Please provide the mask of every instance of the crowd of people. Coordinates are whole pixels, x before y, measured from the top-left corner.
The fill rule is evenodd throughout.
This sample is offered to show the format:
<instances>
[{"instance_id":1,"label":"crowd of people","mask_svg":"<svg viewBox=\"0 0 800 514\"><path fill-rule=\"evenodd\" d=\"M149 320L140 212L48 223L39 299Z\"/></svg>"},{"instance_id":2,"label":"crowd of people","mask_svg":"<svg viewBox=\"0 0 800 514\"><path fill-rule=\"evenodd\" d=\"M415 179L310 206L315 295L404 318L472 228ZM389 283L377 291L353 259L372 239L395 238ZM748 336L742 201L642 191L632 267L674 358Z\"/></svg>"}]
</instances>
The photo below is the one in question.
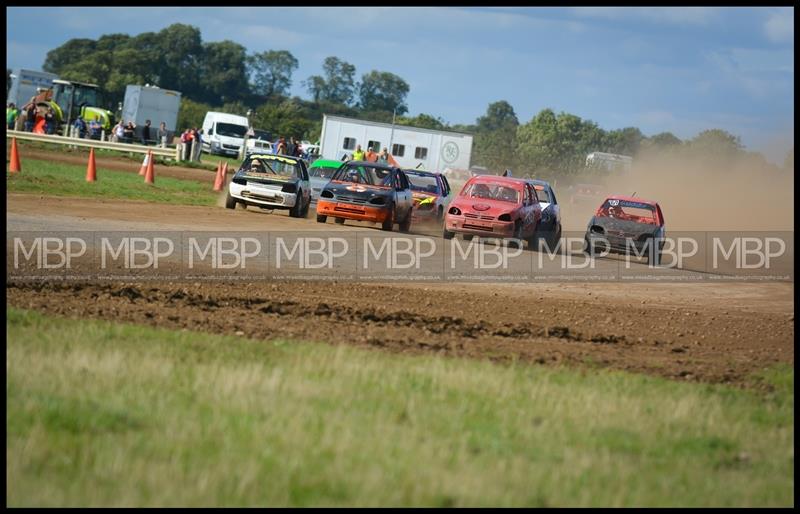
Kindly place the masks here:
<instances>
[{"instance_id":1,"label":"crowd of people","mask_svg":"<svg viewBox=\"0 0 800 514\"><path fill-rule=\"evenodd\" d=\"M361 145L357 145L356 148L352 154L344 154L341 159L343 161L353 160L358 161L364 161L377 162L383 164L391 164L392 160L387 148L384 147L380 153L375 152L370 148L365 151L362 149Z\"/></svg>"}]
</instances>

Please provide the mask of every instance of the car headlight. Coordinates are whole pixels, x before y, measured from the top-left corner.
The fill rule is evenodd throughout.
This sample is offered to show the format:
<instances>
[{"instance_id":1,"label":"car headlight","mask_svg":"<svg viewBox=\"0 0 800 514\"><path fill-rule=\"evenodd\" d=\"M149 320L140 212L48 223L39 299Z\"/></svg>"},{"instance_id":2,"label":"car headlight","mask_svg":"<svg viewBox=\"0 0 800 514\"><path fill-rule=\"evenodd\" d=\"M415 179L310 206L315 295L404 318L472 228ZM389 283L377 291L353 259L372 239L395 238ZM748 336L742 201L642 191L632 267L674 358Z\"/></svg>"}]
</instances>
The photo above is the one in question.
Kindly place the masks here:
<instances>
[{"instance_id":1,"label":"car headlight","mask_svg":"<svg viewBox=\"0 0 800 514\"><path fill-rule=\"evenodd\" d=\"M385 205L386 203L386 198L383 196L374 196L376 197L372 197L369 201L370 204L377 205Z\"/></svg>"},{"instance_id":2,"label":"car headlight","mask_svg":"<svg viewBox=\"0 0 800 514\"><path fill-rule=\"evenodd\" d=\"M455 207L451 207L448 211L449 214L454 215L461 215L461 210L458 208L454 206Z\"/></svg>"},{"instance_id":3,"label":"car headlight","mask_svg":"<svg viewBox=\"0 0 800 514\"><path fill-rule=\"evenodd\" d=\"M247 180L244 178L240 176L234 176L232 180L232 182L240 185L245 185L247 184Z\"/></svg>"},{"instance_id":4,"label":"car headlight","mask_svg":"<svg viewBox=\"0 0 800 514\"><path fill-rule=\"evenodd\" d=\"M509 222L511 221L511 217L510 213L503 213L505 214L501 214L498 218L499 221Z\"/></svg>"},{"instance_id":5,"label":"car headlight","mask_svg":"<svg viewBox=\"0 0 800 514\"><path fill-rule=\"evenodd\" d=\"M293 182L288 182L290 183L285 183L282 187L282 192L287 193L296 193L297 191L297 184Z\"/></svg>"},{"instance_id":6,"label":"car headlight","mask_svg":"<svg viewBox=\"0 0 800 514\"><path fill-rule=\"evenodd\" d=\"M320 197L325 198L330 198L330 199L334 198L334 197L333 193L329 190L323 190L321 194L320 193Z\"/></svg>"}]
</instances>

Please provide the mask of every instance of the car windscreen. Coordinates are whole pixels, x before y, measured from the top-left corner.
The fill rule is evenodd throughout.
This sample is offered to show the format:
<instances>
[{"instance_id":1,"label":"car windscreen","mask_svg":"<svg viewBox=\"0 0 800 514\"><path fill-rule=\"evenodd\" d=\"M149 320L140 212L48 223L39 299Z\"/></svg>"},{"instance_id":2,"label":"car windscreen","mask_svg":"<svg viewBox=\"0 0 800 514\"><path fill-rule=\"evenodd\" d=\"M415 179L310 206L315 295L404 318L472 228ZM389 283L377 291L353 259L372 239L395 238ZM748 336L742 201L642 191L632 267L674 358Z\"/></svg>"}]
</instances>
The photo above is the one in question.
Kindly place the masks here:
<instances>
[{"instance_id":1,"label":"car windscreen","mask_svg":"<svg viewBox=\"0 0 800 514\"><path fill-rule=\"evenodd\" d=\"M519 203L520 196L521 192L512 187L504 185L479 182L474 182L466 187L461 195L473 198L478 198L496 200L514 203Z\"/></svg>"},{"instance_id":2,"label":"car windscreen","mask_svg":"<svg viewBox=\"0 0 800 514\"><path fill-rule=\"evenodd\" d=\"M656 210L654 205L639 202L635 202L622 200L609 199L604 202L599 211L599 215L603 217L607 217L624 221L632 221L640 223L656 224Z\"/></svg>"},{"instance_id":3,"label":"car windscreen","mask_svg":"<svg viewBox=\"0 0 800 514\"><path fill-rule=\"evenodd\" d=\"M441 194L439 183L436 177L434 176L406 170L405 172L410 184L412 191L431 193L436 194Z\"/></svg>"},{"instance_id":4,"label":"car windscreen","mask_svg":"<svg viewBox=\"0 0 800 514\"><path fill-rule=\"evenodd\" d=\"M284 158L270 158L263 156L255 156L245 160L239 171L246 177L265 178L301 178L301 173L300 167L296 160Z\"/></svg>"},{"instance_id":5,"label":"car windscreen","mask_svg":"<svg viewBox=\"0 0 800 514\"><path fill-rule=\"evenodd\" d=\"M318 166L320 167L314 167L308 170L311 177L326 178L330 179L339 167Z\"/></svg>"},{"instance_id":6,"label":"car windscreen","mask_svg":"<svg viewBox=\"0 0 800 514\"><path fill-rule=\"evenodd\" d=\"M271 137L270 133L265 131L256 129L255 131L254 129L254 139L258 139L264 141L271 141Z\"/></svg>"},{"instance_id":7,"label":"car windscreen","mask_svg":"<svg viewBox=\"0 0 800 514\"><path fill-rule=\"evenodd\" d=\"M220 136L243 138L247 130L247 127L241 125L229 124L230 123L216 122L216 134Z\"/></svg>"},{"instance_id":8,"label":"car windscreen","mask_svg":"<svg viewBox=\"0 0 800 514\"><path fill-rule=\"evenodd\" d=\"M547 190L544 186L540 185L534 185L534 188L536 191L537 196L540 202L553 203L551 198Z\"/></svg>"},{"instance_id":9,"label":"car windscreen","mask_svg":"<svg viewBox=\"0 0 800 514\"><path fill-rule=\"evenodd\" d=\"M332 176L331 180L345 182L349 182L368 185L391 187L392 183L392 175L391 170L379 167L360 165L347 165L342 167Z\"/></svg>"}]
</instances>

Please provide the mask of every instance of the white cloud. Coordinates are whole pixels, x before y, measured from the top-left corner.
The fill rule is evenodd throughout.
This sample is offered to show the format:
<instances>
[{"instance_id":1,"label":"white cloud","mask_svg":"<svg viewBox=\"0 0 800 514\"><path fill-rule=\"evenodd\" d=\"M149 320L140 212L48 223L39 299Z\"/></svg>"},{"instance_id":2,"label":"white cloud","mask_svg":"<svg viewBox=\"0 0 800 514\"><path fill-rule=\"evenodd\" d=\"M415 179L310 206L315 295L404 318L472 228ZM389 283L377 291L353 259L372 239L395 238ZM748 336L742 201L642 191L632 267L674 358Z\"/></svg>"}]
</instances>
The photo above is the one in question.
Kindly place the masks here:
<instances>
[{"instance_id":1,"label":"white cloud","mask_svg":"<svg viewBox=\"0 0 800 514\"><path fill-rule=\"evenodd\" d=\"M764 24L764 31L767 37L772 41L778 43L793 42L794 22L794 8L778 10L771 12Z\"/></svg>"}]
</instances>

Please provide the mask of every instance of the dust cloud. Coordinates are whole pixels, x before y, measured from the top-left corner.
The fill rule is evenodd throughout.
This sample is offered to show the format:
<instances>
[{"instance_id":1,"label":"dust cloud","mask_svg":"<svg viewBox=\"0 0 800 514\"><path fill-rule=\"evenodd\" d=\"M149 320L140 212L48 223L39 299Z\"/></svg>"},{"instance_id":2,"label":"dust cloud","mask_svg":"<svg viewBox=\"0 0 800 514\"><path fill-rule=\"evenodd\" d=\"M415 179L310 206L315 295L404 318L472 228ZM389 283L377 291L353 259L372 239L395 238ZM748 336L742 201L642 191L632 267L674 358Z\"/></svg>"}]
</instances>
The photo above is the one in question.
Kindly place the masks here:
<instances>
[{"instance_id":1,"label":"dust cloud","mask_svg":"<svg viewBox=\"0 0 800 514\"><path fill-rule=\"evenodd\" d=\"M723 162L701 156L651 155L637 155L630 173L609 177L605 180L585 181L605 184L607 194L634 195L660 203L668 231L793 231L794 191L794 171L771 166L750 154ZM560 202L562 206L562 224L565 230L584 230L587 222L604 198L598 197L597 201L571 204L569 192L562 191Z\"/></svg>"}]
</instances>

